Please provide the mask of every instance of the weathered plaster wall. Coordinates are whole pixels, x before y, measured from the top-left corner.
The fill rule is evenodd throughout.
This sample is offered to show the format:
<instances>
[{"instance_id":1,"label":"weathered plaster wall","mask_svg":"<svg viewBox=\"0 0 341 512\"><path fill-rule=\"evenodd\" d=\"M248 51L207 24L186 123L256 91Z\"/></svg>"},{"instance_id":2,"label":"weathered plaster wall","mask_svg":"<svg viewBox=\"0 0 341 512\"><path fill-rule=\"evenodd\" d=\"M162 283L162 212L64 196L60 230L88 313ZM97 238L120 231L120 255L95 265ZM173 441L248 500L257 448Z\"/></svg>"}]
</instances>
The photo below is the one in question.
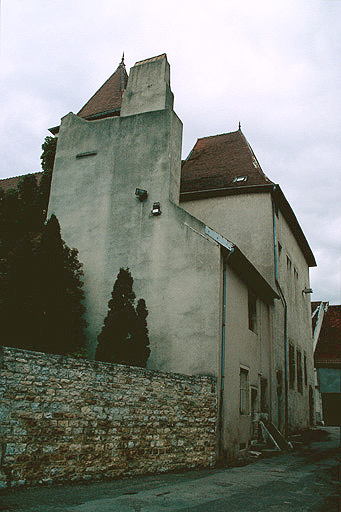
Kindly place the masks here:
<instances>
[{"instance_id":1,"label":"weathered plaster wall","mask_svg":"<svg viewBox=\"0 0 341 512\"><path fill-rule=\"evenodd\" d=\"M216 458L216 380L210 377L202 376L191 377L183 375L157 372L106 363L95 362L2 347L1 356L1 382L0 386L1 402L1 456L0 485L25 485L106 478L214 466Z\"/></svg>"},{"instance_id":2,"label":"weathered plaster wall","mask_svg":"<svg viewBox=\"0 0 341 512\"><path fill-rule=\"evenodd\" d=\"M275 280L273 212L270 193L255 193L211 198L180 203L183 208L236 244L269 282L276 288ZM311 336L311 321L310 296L301 293L305 287L309 288L309 269L304 256L289 226L280 210L276 222L277 239L283 248L278 258L278 278L288 306L287 336L289 341L302 351L302 363L305 353L307 358L307 384L303 383L303 392L298 391L296 377L294 387L288 390L289 429L306 428L309 423L309 385L313 386L313 358ZM272 381L271 396L273 404L272 419L284 431L285 406L284 389L285 371L284 322L284 308L281 300L275 300L272 310ZM277 370L282 371L281 394L277 396ZM287 255L292 263L287 265Z\"/></svg>"},{"instance_id":3,"label":"weathered plaster wall","mask_svg":"<svg viewBox=\"0 0 341 512\"><path fill-rule=\"evenodd\" d=\"M181 206L187 211L202 221L232 242L236 244L270 284L274 287L273 258L273 237L272 210L271 197L269 193L251 193L253 194L230 195L182 202Z\"/></svg>"},{"instance_id":4,"label":"weathered plaster wall","mask_svg":"<svg viewBox=\"0 0 341 512\"><path fill-rule=\"evenodd\" d=\"M280 210L276 219L277 239L282 248L278 258L278 267L279 281L288 305L288 340L295 348L295 379L293 387L289 387L288 401L289 413L289 429L308 427L309 423L309 385L314 388L313 365L313 350L311 320L311 308L310 295L301 293L303 289L310 287L309 278L309 268L302 252L287 222ZM297 348L302 352L302 371L304 375L303 363L305 354L307 358L307 380L305 384L304 377L302 391L298 390L297 375ZM279 304L275 312L279 316L281 306Z\"/></svg>"},{"instance_id":5,"label":"weathered plaster wall","mask_svg":"<svg viewBox=\"0 0 341 512\"><path fill-rule=\"evenodd\" d=\"M93 355L96 348L96 339L103 325L111 292L120 267L129 267L133 277L136 296L145 298L149 312L148 321L151 344L151 356L148 362L149 368L191 374L217 374L217 347L220 326L217 315L220 310L220 250L217 244L203 239L204 225L185 212L171 201L179 182L181 141L181 123L173 111L164 110L126 117L87 122L70 113L63 120L59 137L49 205L49 214L55 213L60 221L62 235L68 245L79 249L79 259L84 265L84 276L88 329L88 341ZM141 204L135 195L135 187L148 190L148 198ZM162 214L156 218L150 213L154 201L160 201ZM96 150L96 155L78 158L77 155Z\"/></svg>"},{"instance_id":6,"label":"weathered plaster wall","mask_svg":"<svg viewBox=\"0 0 341 512\"><path fill-rule=\"evenodd\" d=\"M261 393L260 378L266 378L268 383L266 396L267 412L271 419L273 412L273 405L270 399L271 377L271 366L270 355L271 335L270 306L257 298L257 332L250 331L248 321L248 289L240 278L231 270L227 269L226 285L228 290L226 304L225 365L225 387L223 405L224 409L223 420L223 449L229 458L237 455L241 444L248 446L252 437L251 396L251 386L257 391L257 397L254 411L257 415L260 411L260 397ZM249 370L249 410L247 414L240 414L240 367Z\"/></svg>"}]
</instances>

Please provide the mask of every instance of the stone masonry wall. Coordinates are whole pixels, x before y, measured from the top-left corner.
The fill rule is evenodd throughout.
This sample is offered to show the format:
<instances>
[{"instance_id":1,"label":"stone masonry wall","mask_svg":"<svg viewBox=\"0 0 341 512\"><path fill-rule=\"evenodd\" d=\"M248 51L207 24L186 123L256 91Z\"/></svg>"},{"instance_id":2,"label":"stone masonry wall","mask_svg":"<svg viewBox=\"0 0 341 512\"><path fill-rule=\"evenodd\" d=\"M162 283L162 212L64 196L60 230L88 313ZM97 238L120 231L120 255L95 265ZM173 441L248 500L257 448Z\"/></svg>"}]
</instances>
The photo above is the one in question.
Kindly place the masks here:
<instances>
[{"instance_id":1,"label":"stone masonry wall","mask_svg":"<svg viewBox=\"0 0 341 512\"><path fill-rule=\"evenodd\" d=\"M206 376L190 376L157 372L138 368L2 347L0 365L1 471L0 486L32 485L116 477L213 466L216 458L216 380Z\"/></svg>"}]
</instances>

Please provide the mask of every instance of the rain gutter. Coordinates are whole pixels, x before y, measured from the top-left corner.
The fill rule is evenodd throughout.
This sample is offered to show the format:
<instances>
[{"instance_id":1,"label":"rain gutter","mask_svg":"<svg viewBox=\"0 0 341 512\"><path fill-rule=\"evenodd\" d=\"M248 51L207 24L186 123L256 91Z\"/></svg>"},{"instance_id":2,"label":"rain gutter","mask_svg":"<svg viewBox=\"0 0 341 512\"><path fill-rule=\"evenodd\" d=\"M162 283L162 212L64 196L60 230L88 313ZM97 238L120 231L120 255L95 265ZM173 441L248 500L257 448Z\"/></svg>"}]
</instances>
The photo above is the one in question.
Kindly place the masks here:
<instances>
[{"instance_id":1,"label":"rain gutter","mask_svg":"<svg viewBox=\"0 0 341 512\"><path fill-rule=\"evenodd\" d=\"M285 395L284 428L286 436L288 433L288 392L289 386L288 363L288 353L287 318L287 303L282 289L279 283L278 265L277 232L276 219L275 204L273 199L272 207L273 205L273 220L274 242L274 251L275 273L275 281L277 289L279 293L280 298L284 308L284 358L285 390L284 389ZM274 189L275 191L276 186L275 184Z\"/></svg>"}]
</instances>

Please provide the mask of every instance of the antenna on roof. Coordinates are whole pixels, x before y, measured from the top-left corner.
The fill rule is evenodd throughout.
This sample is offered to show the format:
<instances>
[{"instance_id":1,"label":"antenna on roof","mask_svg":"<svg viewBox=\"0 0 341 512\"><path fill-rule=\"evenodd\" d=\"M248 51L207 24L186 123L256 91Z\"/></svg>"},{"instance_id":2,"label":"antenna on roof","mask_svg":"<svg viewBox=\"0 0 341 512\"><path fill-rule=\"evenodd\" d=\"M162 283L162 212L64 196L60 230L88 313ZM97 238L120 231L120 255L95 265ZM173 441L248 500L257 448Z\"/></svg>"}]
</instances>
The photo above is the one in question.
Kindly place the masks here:
<instances>
[{"instance_id":1,"label":"antenna on roof","mask_svg":"<svg viewBox=\"0 0 341 512\"><path fill-rule=\"evenodd\" d=\"M238 129L241 130L241 122L239 121Z\"/></svg>"}]
</instances>

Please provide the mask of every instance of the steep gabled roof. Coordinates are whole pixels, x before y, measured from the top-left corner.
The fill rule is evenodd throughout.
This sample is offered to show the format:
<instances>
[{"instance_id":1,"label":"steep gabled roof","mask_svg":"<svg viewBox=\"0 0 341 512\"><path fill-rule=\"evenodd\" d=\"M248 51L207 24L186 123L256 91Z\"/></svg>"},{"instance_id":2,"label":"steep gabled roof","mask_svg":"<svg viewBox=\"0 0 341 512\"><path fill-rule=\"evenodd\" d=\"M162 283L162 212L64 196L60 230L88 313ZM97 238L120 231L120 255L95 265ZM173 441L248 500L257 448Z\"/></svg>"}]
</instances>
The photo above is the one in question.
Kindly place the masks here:
<instances>
[{"instance_id":1,"label":"steep gabled roof","mask_svg":"<svg viewBox=\"0 0 341 512\"><path fill-rule=\"evenodd\" d=\"M77 115L88 120L118 115L120 111L123 92L126 88L128 77L125 67L123 56L122 60L116 70L80 110Z\"/></svg>"},{"instance_id":2,"label":"steep gabled roof","mask_svg":"<svg viewBox=\"0 0 341 512\"><path fill-rule=\"evenodd\" d=\"M315 353L315 366L324 366L337 365L341 368L341 305L329 305L328 309L324 317Z\"/></svg>"},{"instance_id":3,"label":"steep gabled roof","mask_svg":"<svg viewBox=\"0 0 341 512\"><path fill-rule=\"evenodd\" d=\"M237 188L258 185L268 185L273 183L263 172L251 148L241 130L238 131L214 136L206 137L198 139L188 158L182 163L181 188L181 193L184 194L190 192L202 192L208 190L216 190L231 187Z\"/></svg>"}]
</instances>

